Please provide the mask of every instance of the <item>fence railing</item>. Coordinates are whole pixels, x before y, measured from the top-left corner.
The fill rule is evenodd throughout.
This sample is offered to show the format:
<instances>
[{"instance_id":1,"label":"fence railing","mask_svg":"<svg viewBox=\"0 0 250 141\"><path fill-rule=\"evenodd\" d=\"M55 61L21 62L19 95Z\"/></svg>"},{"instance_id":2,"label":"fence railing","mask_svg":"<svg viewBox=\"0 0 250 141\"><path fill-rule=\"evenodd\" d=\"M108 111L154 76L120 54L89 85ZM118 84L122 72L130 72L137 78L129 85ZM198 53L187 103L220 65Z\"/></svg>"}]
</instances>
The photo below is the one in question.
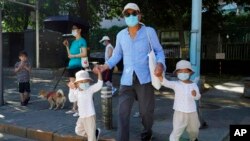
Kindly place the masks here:
<instances>
[{"instance_id":1,"label":"fence railing","mask_svg":"<svg viewBox=\"0 0 250 141\"><path fill-rule=\"evenodd\" d=\"M250 43L224 43L223 45L222 43L222 47L221 51L218 52L215 50L216 51L212 54L221 53L225 53L225 60L250 60ZM164 51L166 58L189 58L189 47L181 48L179 47L181 46L172 46L170 47L164 47ZM217 59L213 56L202 56L202 59L210 59L212 58ZM203 45L201 49L201 53L202 55L204 50L205 52L205 50Z\"/></svg>"},{"instance_id":2,"label":"fence railing","mask_svg":"<svg viewBox=\"0 0 250 141\"><path fill-rule=\"evenodd\" d=\"M226 53L225 54L225 59L228 60L250 60L250 43L226 43L222 45L222 52Z\"/></svg>"}]
</instances>

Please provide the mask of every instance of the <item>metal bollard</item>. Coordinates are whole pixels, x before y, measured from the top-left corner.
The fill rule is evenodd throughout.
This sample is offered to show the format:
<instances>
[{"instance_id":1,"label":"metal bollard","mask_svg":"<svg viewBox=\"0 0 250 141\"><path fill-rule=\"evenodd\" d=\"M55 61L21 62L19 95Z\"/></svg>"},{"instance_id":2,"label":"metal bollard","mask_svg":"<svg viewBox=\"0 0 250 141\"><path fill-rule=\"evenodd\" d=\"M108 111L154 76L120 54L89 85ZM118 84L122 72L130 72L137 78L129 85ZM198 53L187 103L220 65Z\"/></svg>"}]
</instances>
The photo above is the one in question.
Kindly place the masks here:
<instances>
[{"instance_id":1,"label":"metal bollard","mask_svg":"<svg viewBox=\"0 0 250 141\"><path fill-rule=\"evenodd\" d=\"M247 98L250 98L250 78L245 78L244 81L244 89L243 96Z\"/></svg>"},{"instance_id":2,"label":"metal bollard","mask_svg":"<svg viewBox=\"0 0 250 141\"><path fill-rule=\"evenodd\" d=\"M102 87L101 91L101 95L102 109L102 119L104 123L105 128L108 129L108 130L113 128L112 125L112 88L110 87Z\"/></svg>"}]
</instances>

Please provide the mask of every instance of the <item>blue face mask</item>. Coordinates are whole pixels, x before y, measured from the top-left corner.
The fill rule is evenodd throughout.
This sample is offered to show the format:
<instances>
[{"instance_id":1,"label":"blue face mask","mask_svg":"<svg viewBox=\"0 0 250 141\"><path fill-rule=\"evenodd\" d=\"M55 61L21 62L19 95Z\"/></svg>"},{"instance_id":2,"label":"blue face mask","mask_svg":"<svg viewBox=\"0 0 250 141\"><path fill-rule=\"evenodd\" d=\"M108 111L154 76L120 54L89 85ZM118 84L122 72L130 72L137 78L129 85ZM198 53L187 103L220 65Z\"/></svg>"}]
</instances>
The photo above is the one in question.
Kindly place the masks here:
<instances>
[{"instance_id":1,"label":"blue face mask","mask_svg":"<svg viewBox=\"0 0 250 141\"><path fill-rule=\"evenodd\" d=\"M136 15L137 16L130 15L129 17L125 17L125 21L126 23L129 27L133 27L139 23L138 16Z\"/></svg>"},{"instance_id":2,"label":"blue face mask","mask_svg":"<svg viewBox=\"0 0 250 141\"><path fill-rule=\"evenodd\" d=\"M178 73L177 78L178 76L178 80L179 79L182 81L188 80L190 76L190 74L188 73Z\"/></svg>"},{"instance_id":3,"label":"blue face mask","mask_svg":"<svg viewBox=\"0 0 250 141\"><path fill-rule=\"evenodd\" d=\"M79 86L79 88L83 90L87 90L90 86L90 84L88 83L80 83Z\"/></svg>"}]
</instances>

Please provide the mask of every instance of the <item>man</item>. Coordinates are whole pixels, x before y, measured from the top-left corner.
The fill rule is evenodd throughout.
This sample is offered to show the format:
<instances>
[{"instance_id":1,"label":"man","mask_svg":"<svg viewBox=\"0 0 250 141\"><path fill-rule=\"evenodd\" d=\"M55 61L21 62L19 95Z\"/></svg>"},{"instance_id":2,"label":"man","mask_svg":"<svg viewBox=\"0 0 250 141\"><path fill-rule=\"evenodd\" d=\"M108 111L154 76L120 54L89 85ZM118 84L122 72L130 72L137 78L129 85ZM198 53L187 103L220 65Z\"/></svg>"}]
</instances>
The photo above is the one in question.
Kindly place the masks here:
<instances>
[{"instance_id":1,"label":"man","mask_svg":"<svg viewBox=\"0 0 250 141\"><path fill-rule=\"evenodd\" d=\"M155 76L161 76L165 68L165 58L164 53L162 47L159 42L157 35L154 29L149 27L144 26L139 22L141 19L141 15L139 7L134 3L128 3L124 8L123 12L122 12L125 18L125 21L128 27L120 31L117 35L116 41L116 45L112 57L101 66L99 66L102 71L113 68L123 57L123 63L124 67L121 79L121 84L119 92L118 119L118 124L117 141L129 141L129 119L134 100L138 100L139 108L140 115L142 124L144 128L141 134L141 141L147 141L151 140L152 136L152 130L155 102L154 89L151 84L151 80L148 61L148 54L150 50L150 43L155 52L157 61L157 65L155 71ZM151 41L149 41L149 37Z\"/></svg>"},{"instance_id":2,"label":"man","mask_svg":"<svg viewBox=\"0 0 250 141\"><path fill-rule=\"evenodd\" d=\"M113 51L113 47L110 42L110 38L107 36L103 36L101 40L99 42L105 46L105 63L112 55ZM107 70L106 70L103 72L102 73L103 80L106 85L107 86L111 88L112 88L112 95L114 95L116 90L116 89L117 88L113 87L112 80L112 74L114 69L109 70L108 68Z\"/></svg>"}]
</instances>

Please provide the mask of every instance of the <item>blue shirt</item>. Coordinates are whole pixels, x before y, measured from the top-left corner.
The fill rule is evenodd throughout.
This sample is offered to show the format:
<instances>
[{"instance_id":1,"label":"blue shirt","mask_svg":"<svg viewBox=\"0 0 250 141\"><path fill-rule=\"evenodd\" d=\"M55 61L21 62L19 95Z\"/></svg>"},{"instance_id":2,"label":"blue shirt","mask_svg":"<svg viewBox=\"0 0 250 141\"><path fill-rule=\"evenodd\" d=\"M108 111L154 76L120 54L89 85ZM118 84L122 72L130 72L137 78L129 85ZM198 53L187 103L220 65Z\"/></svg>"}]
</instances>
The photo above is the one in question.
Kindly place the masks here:
<instances>
[{"instance_id":1,"label":"blue shirt","mask_svg":"<svg viewBox=\"0 0 250 141\"><path fill-rule=\"evenodd\" d=\"M155 52L157 62L159 62L163 64L165 68L165 59L164 52L160 43L159 42L158 37L154 29L150 27L141 26L141 27L137 32L137 36L133 39L131 38L128 31L128 28L124 29L117 34L116 43L116 45L112 56L109 60L105 62L109 67L109 68L113 68L123 57L123 63L124 67L121 79L121 85L125 85L130 86L132 85L133 76L133 72L135 72L140 82L140 84L143 84L151 82L151 80L148 61L148 54L150 50L149 41L147 36L147 32L148 32L151 42L153 48Z\"/></svg>"},{"instance_id":2,"label":"blue shirt","mask_svg":"<svg viewBox=\"0 0 250 141\"><path fill-rule=\"evenodd\" d=\"M73 41L71 44L70 49L70 54L74 55L79 54L80 54L81 49L82 47L87 48L87 44L85 39L81 37L81 38L78 39ZM81 62L81 58L70 58L68 66L68 68L73 69L73 68L82 67Z\"/></svg>"}]
</instances>

